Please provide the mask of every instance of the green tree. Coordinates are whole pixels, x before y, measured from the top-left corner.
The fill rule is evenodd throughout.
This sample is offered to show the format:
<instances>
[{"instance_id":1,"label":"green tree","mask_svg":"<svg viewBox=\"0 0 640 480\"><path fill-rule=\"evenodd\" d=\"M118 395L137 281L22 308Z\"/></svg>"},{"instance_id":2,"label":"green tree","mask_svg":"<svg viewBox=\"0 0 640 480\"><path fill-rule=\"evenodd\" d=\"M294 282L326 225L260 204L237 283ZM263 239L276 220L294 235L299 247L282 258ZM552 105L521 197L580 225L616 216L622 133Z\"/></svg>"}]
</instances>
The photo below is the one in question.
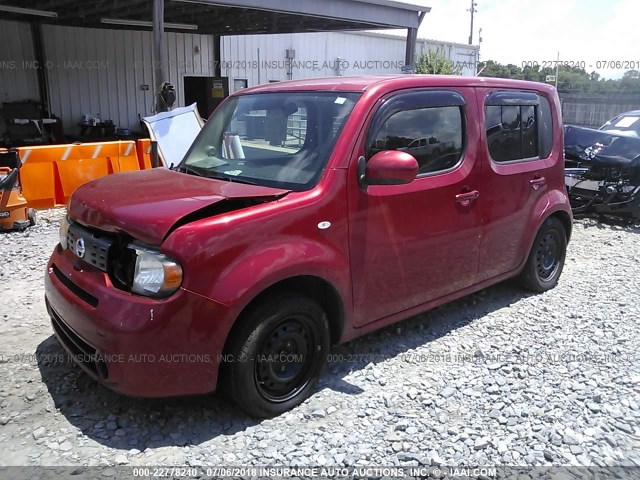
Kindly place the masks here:
<instances>
[{"instance_id":1,"label":"green tree","mask_svg":"<svg viewBox=\"0 0 640 480\"><path fill-rule=\"evenodd\" d=\"M462 69L454 64L454 62L450 60L441 52L437 50L429 50L429 51L422 53L417 62L416 69L416 73L423 74L459 75L462 73Z\"/></svg>"},{"instance_id":2,"label":"green tree","mask_svg":"<svg viewBox=\"0 0 640 480\"><path fill-rule=\"evenodd\" d=\"M628 70L621 79L613 80L602 79L600 75L596 72L589 73L584 69L577 66L570 66L561 64L558 69L558 90L567 93L591 93L595 94L611 92L628 93L640 93L640 72L636 70ZM481 77L489 77L521 79L532 81L545 82L547 76L556 76L556 66L541 68L535 65L527 65L523 68L512 64L504 65L491 60L478 63L478 69Z\"/></svg>"},{"instance_id":3,"label":"green tree","mask_svg":"<svg viewBox=\"0 0 640 480\"><path fill-rule=\"evenodd\" d=\"M478 67L478 71L483 73L479 74L484 77L505 78L509 78L509 72L504 66L499 63L492 60L489 60L484 62L479 62Z\"/></svg>"},{"instance_id":4,"label":"green tree","mask_svg":"<svg viewBox=\"0 0 640 480\"><path fill-rule=\"evenodd\" d=\"M630 70L625 72L623 76L620 80L620 85L621 89L628 93L640 93L640 72L637 70Z\"/></svg>"}]
</instances>

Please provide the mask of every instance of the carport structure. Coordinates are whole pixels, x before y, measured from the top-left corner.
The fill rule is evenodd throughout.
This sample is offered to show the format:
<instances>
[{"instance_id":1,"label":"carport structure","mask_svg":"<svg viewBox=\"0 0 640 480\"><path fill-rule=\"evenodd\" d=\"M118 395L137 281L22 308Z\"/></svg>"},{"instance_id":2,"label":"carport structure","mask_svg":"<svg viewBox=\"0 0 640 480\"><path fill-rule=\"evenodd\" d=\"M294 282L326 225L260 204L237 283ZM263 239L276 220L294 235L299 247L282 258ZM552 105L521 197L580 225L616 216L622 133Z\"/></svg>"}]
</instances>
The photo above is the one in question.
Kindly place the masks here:
<instances>
[{"instance_id":1,"label":"carport structure","mask_svg":"<svg viewBox=\"0 0 640 480\"><path fill-rule=\"evenodd\" d=\"M429 7L388 0L128 0L0 0L0 19L31 24L35 65L39 65L38 80L40 99L44 105L50 104L51 98L61 88L49 86L50 78L54 73L41 67L49 62L58 65L63 42L57 46L58 58L51 58L55 49L47 42L56 35L51 32L52 27L99 29L113 31L117 30L153 32L153 41L145 43L145 48L153 46L153 82L137 82L138 90L143 89L141 83L152 83L156 88L171 75L167 75L166 45L174 34L192 34L211 38L210 58L216 59L213 75L220 76L220 37L230 35L311 32L354 30L407 29L406 65L413 65L415 61L415 46L418 29ZM103 47L97 42L108 42L111 37L98 34L81 38L79 33L65 33L72 40L81 43L96 42L95 51Z\"/></svg>"},{"instance_id":2,"label":"carport structure","mask_svg":"<svg viewBox=\"0 0 640 480\"><path fill-rule=\"evenodd\" d=\"M420 12L428 12L431 8L389 0L166 0L113 0L109 1L83 0L1 0L0 13L8 19L24 20L27 16L48 23L96 28L113 27L106 19L123 20L122 26L128 29L145 27L126 21L151 22L154 4L164 5L164 18L166 23L187 25L202 34L228 35L270 33L310 32L315 31L381 29L392 28L417 28L420 23ZM167 30L172 30L171 25L166 25Z\"/></svg>"}]
</instances>

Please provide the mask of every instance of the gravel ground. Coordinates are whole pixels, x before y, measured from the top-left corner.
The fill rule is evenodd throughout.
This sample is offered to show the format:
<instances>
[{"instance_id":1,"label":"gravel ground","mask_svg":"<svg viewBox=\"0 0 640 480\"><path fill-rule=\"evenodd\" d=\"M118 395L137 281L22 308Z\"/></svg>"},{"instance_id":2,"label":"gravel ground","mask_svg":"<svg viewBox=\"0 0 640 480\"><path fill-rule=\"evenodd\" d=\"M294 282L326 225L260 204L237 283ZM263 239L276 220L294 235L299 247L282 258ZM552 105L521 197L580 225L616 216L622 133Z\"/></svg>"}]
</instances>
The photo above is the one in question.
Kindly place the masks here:
<instances>
[{"instance_id":1,"label":"gravel ground","mask_svg":"<svg viewBox=\"0 0 640 480\"><path fill-rule=\"evenodd\" d=\"M638 334L640 275L640 228L607 226L588 220L578 220L559 287L543 295L529 296L507 282L332 350L332 362L316 394L295 410L271 420L255 421L216 396L163 400L132 399L120 396L96 384L71 363L56 361L65 355L53 336L44 305L42 280L47 258L57 242L58 222L64 210L40 211L38 226L23 233L0 234L0 465L331 465L342 466L367 465L640 465L640 338Z\"/></svg>"}]
</instances>

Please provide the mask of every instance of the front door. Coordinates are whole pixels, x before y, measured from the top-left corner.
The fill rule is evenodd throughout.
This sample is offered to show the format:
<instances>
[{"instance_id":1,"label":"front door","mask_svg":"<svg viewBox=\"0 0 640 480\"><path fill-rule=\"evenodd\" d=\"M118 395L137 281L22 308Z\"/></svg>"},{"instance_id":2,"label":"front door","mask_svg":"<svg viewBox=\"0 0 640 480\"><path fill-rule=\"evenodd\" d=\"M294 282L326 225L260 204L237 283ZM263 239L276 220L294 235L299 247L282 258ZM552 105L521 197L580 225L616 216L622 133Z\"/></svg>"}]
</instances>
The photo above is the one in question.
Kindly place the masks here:
<instances>
[{"instance_id":1,"label":"front door","mask_svg":"<svg viewBox=\"0 0 640 480\"><path fill-rule=\"evenodd\" d=\"M381 101L362 139L351 164L352 169L358 157L370 158L377 152L387 150L402 150L415 156L420 167L419 177L408 185L392 186L373 186L350 189L349 204L350 253L353 285L355 326L362 325L411 308L472 285L477 277L481 225L478 207L483 198L479 188L481 177L481 163L476 159L480 132L476 120L477 110L473 90L427 90L423 89L395 94Z\"/></svg>"}]
</instances>

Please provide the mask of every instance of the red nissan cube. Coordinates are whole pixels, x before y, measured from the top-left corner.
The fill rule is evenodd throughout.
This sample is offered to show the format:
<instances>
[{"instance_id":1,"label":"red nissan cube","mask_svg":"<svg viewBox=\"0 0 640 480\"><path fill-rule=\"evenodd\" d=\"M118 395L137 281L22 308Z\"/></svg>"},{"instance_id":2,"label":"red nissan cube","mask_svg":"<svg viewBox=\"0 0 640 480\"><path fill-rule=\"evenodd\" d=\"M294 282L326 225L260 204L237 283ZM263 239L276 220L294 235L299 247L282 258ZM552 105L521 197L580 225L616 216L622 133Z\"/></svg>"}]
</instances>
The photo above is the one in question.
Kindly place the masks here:
<instances>
[{"instance_id":1,"label":"red nissan cube","mask_svg":"<svg viewBox=\"0 0 640 480\"><path fill-rule=\"evenodd\" d=\"M155 397L208 393L220 389L252 416L271 416L295 407L311 394L326 363L330 347L510 278L517 278L526 289L544 293L559 281L573 222L563 176L563 131L558 96L553 88L544 84L489 78L405 75L397 76L324 78L262 85L228 97L212 116L178 166L108 176L79 187L73 196L46 274L46 303L58 341L89 375L115 391L134 396Z\"/></svg>"}]
</instances>

